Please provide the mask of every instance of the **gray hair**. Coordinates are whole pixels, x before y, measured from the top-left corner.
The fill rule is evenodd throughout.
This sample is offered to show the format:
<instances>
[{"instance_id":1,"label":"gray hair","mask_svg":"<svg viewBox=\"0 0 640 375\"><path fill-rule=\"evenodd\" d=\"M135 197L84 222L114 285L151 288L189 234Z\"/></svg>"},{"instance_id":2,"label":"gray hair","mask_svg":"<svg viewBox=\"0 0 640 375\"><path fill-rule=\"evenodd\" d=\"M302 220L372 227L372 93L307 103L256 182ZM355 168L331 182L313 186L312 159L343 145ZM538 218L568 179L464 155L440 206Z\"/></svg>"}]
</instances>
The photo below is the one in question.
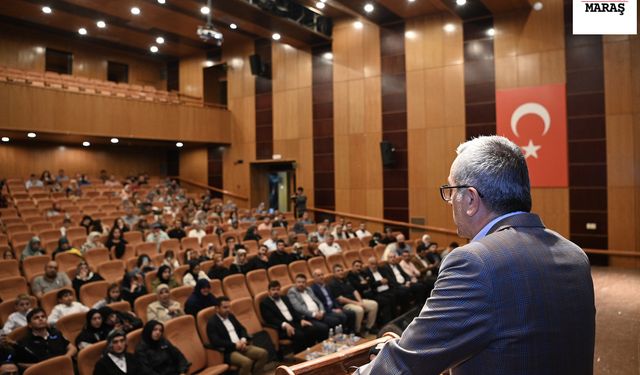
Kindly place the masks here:
<instances>
[{"instance_id":1,"label":"gray hair","mask_svg":"<svg viewBox=\"0 0 640 375\"><path fill-rule=\"evenodd\" d=\"M531 212L531 201L530 184L527 165L520 147L503 136L482 136L461 144L456 151L458 155L451 169L451 175L456 185L467 185L475 187L481 195L482 200L490 211L499 214L517 211Z\"/></svg>"}]
</instances>

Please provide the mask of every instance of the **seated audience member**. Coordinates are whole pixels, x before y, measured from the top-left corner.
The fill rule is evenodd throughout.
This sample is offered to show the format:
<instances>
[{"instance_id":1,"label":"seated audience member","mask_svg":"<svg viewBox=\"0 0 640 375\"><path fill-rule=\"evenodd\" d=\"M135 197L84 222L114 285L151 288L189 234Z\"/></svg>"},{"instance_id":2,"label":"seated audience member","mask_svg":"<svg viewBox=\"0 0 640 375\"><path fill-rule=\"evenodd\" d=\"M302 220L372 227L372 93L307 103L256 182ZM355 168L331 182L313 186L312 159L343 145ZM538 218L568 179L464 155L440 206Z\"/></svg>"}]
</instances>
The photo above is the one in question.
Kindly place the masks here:
<instances>
[{"instance_id":1,"label":"seated audience member","mask_svg":"<svg viewBox=\"0 0 640 375\"><path fill-rule=\"evenodd\" d=\"M84 215L81 220L79 224L79 226L84 227L86 231L86 234L89 235L93 222L93 221L92 217L88 215Z\"/></svg>"},{"instance_id":2,"label":"seated audience member","mask_svg":"<svg viewBox=\"0 0 640 375\"><path fill-rule=\"evenodd\" d=\"M48 218L52 218L60 215L63 214L63 210L59 207L57 203L54 202L48 210L46 211L45 216Z\"/></svg>"},{"instance_id":3,"label":"seated audience member","mask_svg":"<svg viewBox=\"0 0 640 375\"><path fill-rule=\"evenodd\" d=\"M355 238L357 238L357 236L354 230L353 231L353 226L351 222L350 221L346 223L344 229L344 233L346 237L346 239Z\"/></svg>"},{"instance_id":4,"label":"seated audience member","mask_svg":"<svg viewBox=\"0 0 640 375\"><path fill-rule=\"evenodd\" d=\"M2 359L2 362L0 362L0 375L19 375L19 369L17 365L13 360L14 357L10 355L7 356Z\"/></svg>"},{"instance_id":5,"label":"seated audience member","mask_svg":"<svg viewBox=\"0 0 640 375\"><path fill-rule=\"evenodd\" d=\"M159 250L160 243L163 241L170 239L166 232L165 233L162 229L162 225L159 223L155 223L151 225L151 232L147 235L146 240L146 242L155 243Z\"/></svg>"},{"instance_id":6,"label":"seated audience member","mask_svg":"<svg viewBox=\"0 0 640 375\"><path fill-rule=\"evenodd\" d=\"M66 232L68 228L72 226L72 222L70 218L65 217L62 222L62 226L59 228L61 237L66 237Z\"/></svg>"},{"instance_id":7,"label":"seated audience member","mask_svg":"<svg viewBox=\"0 0 640 375\"><path fill-rule=\"evenodd\" d=\"M191 248L189 248L185 250L182 261L182 264L187 264L191 261L198 260L200 260L200 257L197 251Z\"/></svg>"},{"instance_id":8,"label":"seated audience member","mask_svg":"<svg viewBox=\"0 0 640 375\"><path fill-rule=\"evenodd\" d=\"M33 187L44 187L44 186L43 182L36 177L36 175L32 173L29 178L25 183L25 187L27 191Z\"/></svg>"},{"instance_id":9,"label":"seated audience member","mask_svg":"<svg viewBox=\"0 0 640 375\"><path fill-rule=\"evenodd\" d=\"M371 276L364 268L361 260L354 260L352 269L347 276L351 284L360 294L364 298L373 300L378 303L378 317L377 322L382 325L388 322L393 318L395 311L395 297L388 286L381 292L378 291L376 287L374 287L375 280L372 279Z\"/></svg>"},{"instance_id":10,"label":"seated audience member","mask_svg":"<svg viewBox=\"0 0 640 375\"><path fill-rule=\"evenodd\" d=\"M192 238L197 238L198 240L198 244L201 245L202 238L207 235L204 229L202 223L201 225L199 221L195 220L192 223L192 228L189 232L187 236L187 237Z\"/></svg>"},{"instance_id":11,"label":"seated audience member","mask_svg":"<svg viewBox=\"0 0 640 375\"><path fill-rule=\"evenodd\" d=\"M125 252L128 242L124 239L123 235L124 231L120 228L122 227L114 226L111 230L109 234L105 243L105 247L109 250L111 254L114 254L116 259L121 259ZM116 223L113 225L117 225L117 221L122 219L118 218L120 219L116 219Z\"/></svg>"},{"instance_id":12,"label":"seated audience member","mask_svg":"<svg viewBox=\"0 0 640 375\"><path fill-rule=\"evenodd\" d=\"M294 233L308 235L308 233L305 227L305 224L303 223L301 218L299 218L295 223L292 229Z\"/></svg>"},{"instance_id":13,"label":"seated audience member","mask_svg":"<svg viewBox=\"0 0 640 375\"><path fill-rule=\"evenodd\" d=\"M45 271L44 275L38 276L33 280L32 289L33 293L36 297L40 298L47 292L65 287L71 286L71 281L65 272L59 272L57 262L53 261L49 261L45 266Z\"/></svg>"},{"instance_id":14,"label":"seated audience member","mask_svg":"<svg viewBox=\"0 0 640 375\"><path fill-rule=\"evenodd\" d=\"M169 286L166 284L161 284L156 287L156 292L158 299L157 301L153 302L147 306L147 320L157 320L162 323L179 316L184 315L184 312L179 302L172 300L170 295Z\"/></svg>"},{"instance_id":15,"label":"seated audience member","mask_svg":"<svg viewBox=\"0 0 640 375\"><path fill-rule=\"evenodd\" d=\"M109 304L117 302L123 301L122 295L120 287L117 283L113 283L108 286L107 292L105 298L98 301L91 307L94 309L98 309Z\"/></svg>"},{"instance_id":16,"label":"seated audience member","mask_svg":"<svg viewBox=\"0 0 640 375\"><path fill-rule=\"evenodd\" d=\"M354 328L356 332L362 332L363 337L367 335L369 331L375 334L377 331L373 330L377 317L378 305L376 301L369 299L364 299L357 290L353 287L349 281L342 265L336 264L333 268L335 276L328 287L331 294L343 308L343 310L355 312L355 319ZM366 322L363 328L362 323L366 313Z\"/></svg>"},{"instance_id":17,"label":"seated audience member","mask_svg":"<svg viewBox=\"0 0 640 375\"><path fill-rule=\"evenodd\" d=\"M34 256L38 256L45 255L45 250L46 249L42 248L40 238L34 235L24 248L21 254L21 261L29 257Z\"/></svg>"},{"instance_id":18,"label":"seated audience member","mask_svg":"<svg viewBox=\"0 0 640 375\"><path fill-rule=\"evenodd\" d=\"M331 234L335 238L333 239L346 240L348 237L345 231L344 232L344 227L341 225L336 225L334 229Z\"/></svg>"},{"instance_id":19,"label":"seated audience member","mask_svg":"<svg viewBox=\"0 0 640 375\"><path fill-rule=\"evenodd\" d=\"M317 237L318 242L322 243L326 242L327 237L329 234L327 231L327 227L324 225L319 225L316 232L313 232L309 234L309 238L313 236Z\"/></svg>"},{"instance_id":20,"label":"seated audience member","mask_svg":"<svg viewBox=\"0 0 640 375\"><path fill-rule=\"evenodd\" d=\"M122 185L116 178L114 175L110 175L108 179L104 180L104 185L107 187L113 188L116 187L121 187Z\"/></svg>"},{"instance_id":21,"label":"seated audience member","mask_svg":"<svg viewBox=\"0 0 640 375\"><path fill-rule=\"evenodd\" d=\"M426 250L431 244L432 243L430 234L423 234L420 241L417 245L416 248L416 253L420 253L422 250Z\"/></svg>"},{"instance_id":22,"label":"seated audience member","mask_svg":"<svg viewBox=\"0 0 640 375\"><path fill-rule=\"evenodd\" d=\"M175 279L172 272L171 267L163 265L158 268L158 270L156 274L156 278L152 282L152 292L156 291L158 285L163 284L167 285L171 289L175 288L179 286L178 282Z\"/></svg>"},{"instance_id":23,"label":"seated audience member","mask_svg":"<svg viewBox=\"0 0 640 375\"><path fill-rule=\"evenodd\" d=\"M257 229L258 231L267 230L271 231L272 227L271 219L269 216L265 216L263 219L263 221L258 225Z\"/></svg>"},{"instance_id":24,"label":"seated audience member","mask_svg":"<svg viewBox=\"0 0 640 375\"><path fill-rule=\"evenodd\" d=\"M130 229L135 227L138 222L139 220L140 222L140 217L134 213L134 208L130 205L126 205L124 208L126 214L121 217L124 222Z\"/></svg>"},{"instance_id":25,"label":"seated audience member","mask_svg":"<svg viewBox=\"0 0 640 375\"><path fill-rule=\"evenodd\" d=\"M48 170L44 170L41 175L40 179L43 183L45 186L50 187L50 186L55 184L55 180L51 175L50 171Z\"/></svg>"},{"instance_id":26,"label":"seated audience member","mask_svg":"<svg viewBox=\"0 0 640 375\"><path fill-rule=\"evenodd\" d=\"M264 244L259 246L257 255L248 261L248 270L264 269L268 269L269 265L269 261L268 250Z\"/></svg>"},{"instance_id":27,"label":"seated audience member","mask_svg":"<svg viewBox=\"0 0 640 375\"><path fill-rule=\"evenodd\" d=\"M243 239L243 241L252 241L250 240L256 241L260 241L262 237L257 233L256 225L255 227L253 225L248 228L246 233Z\"/></svg>"},{"instance_id":28,"label":"seated audience member","mask_svg":"<svg viewBox=\"0 0 640 375\"><path fill-rule=\"evenodd\" d=\"M261 374L264 366L268 359L268 352L264 349L250 344L251 337L247 332L245 328L230 311L230 300L225 296L219 298L220 304L218 309L218 313L212 316L207 323L207 335L212 346L217 350L223 353L225 363L238 367L238 375Z\"/></svg>"},{"instance_id":29,"label":"seated audience member","mask_svg":"<svg viewBox=\"0 0 640 375\"><path fill-rule=\"evenodd\" d=\"M101 234L102 235L108 235L109 233L110 228L107 226L102 224L102 221L99 219L95 219L92 223L90 230L90 232L97 232Z\"/></svg>"},{"instance_id":30,"label":"seated audience member","mask_svg":"<svg viewBox=\"0 0 640 375\"><path fill-rule=\"evenodd\" d=\"M171 226L167 232L168 236L173 239L177 239L180 240L185 237L187 236L187 234L184 229L183 222L181 218L176 218Z\"/></svg>"},{"instance_id":31,"label":"seated audience member","mask_svg":"<svg viewBox=\"0 0 640 375\"><path fill-rule=\"evenodd\" d=\"M136 269L142 272L143 273L151 272L155 272L157 269L153 263L152 259L147 255L143 254L138 257L136 264Z\"/></svg>"},{"instance_id":32,"label":"seated audience member","mask_svg":"<svg viewBox=\"0 0 640 375\"><path fill-rule=\"evenodd\" d=\"M217 253L214 259L214 265L210 269L208 273L208 277L212 280L217 279L222 281L225 277L231 274L229 269L225 266L221 255Z\"/></svg>"},{"instance_id":33,"label":"seated audience member","mask_svg":"<svg viewBox=\"0 0 640 375\"><path fill-rule=\"evenodd\" d=\"M392 283L392 285L395 284L395 289L403 286L409 289L411 295L415 301L416 305L421 306L425 301L429 292L429 288L415 277L413 277L405 273L399 263L401 258L394 253L390 253L388 259L388 263L385 267L389 270L388 274Z\"/></svg>"},{"instance_id":34,"label":"seated audience member","mask_svg":"<svg viewBox=\"0 0 640 375\"><path fill-rule=\"evenodd\" d=\"M372 236L369 242L368 246L372 248L372 250L376 246L383 243L381 243L382 239L382 235L378 232L375 232Z\"/></svg>"},{"instance_id":35,"label":"seated audience member","mask_svg":"<svg viewBox=\"0 0 640 375\"><path fill-rule=\"evenodd\" d=\"M97 309L92 309L87 312L85 325L76 338L75 343L79 351L90 345L106 339L108 332L106 332L102 316Z\"/></svg>"},{"instance_id":36,"label":"seated audience member","mask_svg":"<svg viewBox=\"0 0 640 375\"><path fill-rule=\"evenodd\" d=\"M276 251L272 252L269 256L269 267L282 264L287 265L293 261L289 253L286 252L285 246L285 242L281 239L277 241L277 246Z\"/></svg>"},{"instance_id":37,"label":"seated audience member","mask_svg":"<svg viewBox=\"0 0 640 375\"><path fill-rule=\"evenodd\" d=\"M2 255L2 259L5 260L16 260L16 256L15 255L11 249L7 248L8 249L5 249Z\"/></svg>"},{"instance_id":38,"label":"seated audience member","mask_svg":"<svg viewBox=\"0 0 640 375\"><path fill-rule=\"evenodd\" d=\"M442 261L454 250L458 247L459 247L459 244L458 243L454 241L455 242L451 242L440 255Z\"/></svg>"},{"instance_id":39,"label":"seated audience member","mask_svg":"<svg viewBox=\"0 0 640 375\"><path fill-rule=\"evenodd\" d=\"M269 296L263 299L260 304L260 308L261 314L266 325L276 329L281 339L288 339L292 340L295 352L299 352L313 345L322 340L325 335L323 331L323 327L303 318L292 306L287 296L280 296L281 284L276 280L268 283L268 290Z\"/></svg>"},{"instance_id":40,"label":"seated audience member","mask_svg":"<svg viewBox=\"0 0 640 375\"><path fill-rule=\"evenodd\" d=\"M96 362L93 375L98 375L147 374L151 373L134 355L127 352L127 346L126 333L121 330L112 330L107 337L107 346L100 359Z\"/></svg>"},{"instance_id":41,"label":"seated audience member","mask_svg":"<svg viewBox=\"0 0 640 375\"><path fill-rule=\"evenodd\" d=\"M68 176L66 176L64 169L59 169L58 173L55 179L57 183L61 184L70 180Z\"/></svg>"},{"instance_id":42,"label":"seated audience member","mask_svg":"<svg viewBox=\"0 0 640 375\"><path fill-rule=\"evenodd\" d=\"M212 224L210 229L211 229L210 233L219 235L220 236L224 233L224 229L220 222L220 218L216 217L215 216L212 220Z\"/></svg>"},{"instance_id":43,"label":"seated audience member","mask_svg":"<svg viewBox=\"0 0 640 375\"><path fill-rule=\"evenodd\" d=\"M196 317L198 312L206 308L219 305L219 301L211 292L211 287L208 279L199 279L195 284L193 292L188 298L185 304L185 313Z\"/></svg>"},{"instance_id":44,"label":"seated audience member","mask_svg":"<svg viewBox=\"0 0 640 375\"><path fill-rule=\"evenodd\" d=\"M80 295L80 288L84 285L96 281L105 280L97 273L92 272L89 266L86 261L81 261L78 265L76 269L76 275L72 282L72 285L75 291L78 296Z\"/></svg>"},{"instance_id":45,"label":"seated audience member","mask_svg":"<svg viewBox=\"0 0 640 375\"><path fill-rule=\"evenodd\" d=\"M307 277L303 274L298 274L295 279L295 283L294 287L289 288L287 295L290 302L293 307L303 318L308 320L322 328L323 335L323 339L327 338L329 329L341 324L346 325L347 321L347 317L345 313L341 311L338 307L327 310L324 304L316 295L311 288L307 287Z\"/></svg>"},{"instance_id":46,"label":"seated audience member","mask_svg":"<svg viewBox=\"0 0 640 375\"><path fill-rule=\"evenodd\" d=\"M27 316L28 312L32 309L30 296L26 294L21 294L16 297L15 303L15 311L9 315L3 327L2 332L7 335L16 329L27 325Z\"/></svg>"},{"instance_id":47,"label":"seated audience member","mask_svg":"<svg viewBox=\"0 0 640 375\"><path fill-rule=\"evenodd\" d=\"M29 367L34 364L57 356L66 355L70 357L74 356L77 351L74 345L69 342L60 332L53 328L49 327L46 313L42 308L36 307L27 314L28 330L27 336L17 344L16 361L24 367Z\"/></svg>"},{"instance_id":48,"label":"seated audience member","mask_svg":"<svg viewBox=\"0 0 640 375\"><path fill-rule=\"evenodd\" d=\"M132 309L134 306L134 301L139 297L148 293L145 284L144 277L142 272L138 270L136 270L125 273L120 288L122 299L130 303Z\"/></svg>"},{"instance_id":49,"label":"seated audience member","mask_svg":"<svg viewBox=\"0 0 640 375\"><path fill-rule=\"evenodd\" d=\"M365 223L360 223L360 227L359 225L357 232L356 230L356 236L360 239L362 239L368 236L371 236L371 231L370 233L367 229L367 224Z\"/></svg>"},{"instance_id":50,"label":"seated audience member","mask_svg":"<svg viewBox=\"0 0 640 375\"><path fill-rule=\"evenodd\" d=\"M368 269L364 271L369 278L372 288L378 296L384 296L399 304L401 312L409 309L411 296L410 290L402 285L398 285L394 280L392 283L392 276L388 274L388 269L384 267L378 267L378 262L376 258L372 256L367 261L368 265ZM395 311L395 303L391 305Z\"/></svg>"},{"instance_id":51,"label":"seated audience member","mask_svg":"<svg viewBox=\"0 0 640 375\"><path fill-rule=\"evenodd\" d=\"M59 238L57 247L56 248L52 254L52 259L55 259L56 255L60 253L70 252L79 256L83 255L79 249L73 247L67 238L67 237L64 236Z\"/></svg>"},{"instance_id":52,"label":"seated audience member","mask_svg":"<svg viewBox=\"0 0 640 375\"><path fill-rule=\"evenodd\" d=\"M104 247L102 243L100 241L101 233L96 231L92 231L87 237L86 242L82 245L81 250L83 254L92 249Z\"/></svg>"},{"instance_id":53,"label":"seated audience member","mask_svg":"<svg viewBox=\"0 0 640 375\"><path fill-rule=\"evenodd\" d=\"M290 258L293 263L293 261L302 260L307 260L309 257L304 254L304 246L298 242L294 242L292 246L292 250L290 254Z\"/></svg>"},{"instance_id":54,"label":"seated audience member","mask_svg":"<svg viewBox=\"0 0 640 375\"><path fill-rule=\"evenodd\" d=\"M246 274L249 270L248 262L247 257L247 253L245 249L239 249L236 253L235 258L233 262L230 266L230 274L238 274L236 273Z\"/></svg>"},{"instance_id":55,"label":"seated audience member","mask_svg":"<svg viewBox=\"0 0 640 375\"><path fill-rule=\"evenodd\" d=\"M82 195L82 191L81 186L76 179L70 179L69 183L65 189L64 190L65 195L73 200L75 200L81 197Z\"/></svg>"},{"instance_id":56,"label":"seated audience member","mask_svg":"<svg viewBox=\"0 0 640 375\"><path fill-rule=\"evenodd\" d=\"M312 274L314 283L312 284L311 289L322 303L326 311L333 312L340 320L339 324L342 324L346 332L354 332L356 316L355 311L343 309L337 299L335 295L332 294L326 282L323 271L319 269L313 269Z\"/></svg>"},{"instance_id":57,"label":"seated audience member","mask_svg":"<svg viewBox=\"0 0 640 375\"><path fill-rule=\"evenodd\" d=\"M308 211L304 211L302 214L301 218L301 222L305 225L312 224L314 224L314 222L309 216L309 215Z\"/></svg>"},{"instance_id":58,"label":"seated audience member","mask_svg":"<svg viewBox=\"0 0 640 375\"><path fill-rule=\"evenodd\" d=\"M400 256L400 260L399 264L403 271L412 278L419 280L423 280L422 277L423 275L413 262L411 255L409 251L403 250Z\"/></svg>"},{"instance_id":59,"label":"seated audience member","mask_svg":"<svg viewBox=\"0 0 640 375\"><path fill-rule=\"evenodd\" d=\"M131 311L117 311L108 306L104 306L99 309L100 314L102 315L105 332L109 332L115 329L122 330L126 333L130 332L136 329L142 328L143 325L141 320Z\"/></svg>"},{"instance_id":60,"label":"seated audience member","mask_svg":"<svg viewBox=\"0 0 640 375\"><path fill-rule=\"evenodd\" d=\"M318 248L322 254L326 257L327 257L334 254L338 254L342 252L342 250L339 244L334 241L334 236L330 234L326 236L326 241L318 246Z\"/></svg>"},{"instance_id":61,"label":"seated audience member","mask_svg":"<svg viewBox=\"0 0 640 375\"><path fill-rule=\"evenodd\" d=\"M394 254L397 256L401 256L402 252L405 251L411 252L411 246L405 242L405 238L403 234L398 234L396 237L396 241L388 244L385 249L382 258L383 261L387 261L389 257L389 254Z\"/></svg>"},{"instance_id":62,"label":"seated audience member","mask_svg":"<svg viewBox=\"0 0 640 375\"><path fill-rule=\"evenodd\" d=\"M183 277L182 284L188 286L192 286L192 287L196 285L197 281L202 279L208 281L210 280L206 273L201 269L199 260L193 260L189 262L189 268Z\"/></svg>"},{"instance_id":63,"label":"seated audience member","mask_svg":"<svg viewBox=\"0 0 640 375\"><path fill-rule=\"evenodd\" d=\"M161 265L165 265L170 267L174 272L179 266L180 268L180 264L175 255L175 254L174 250L170 249L166 250L164 254L164 258L161 264Z\"/></svg>"},{"instance_id":64,"label":"seated audience member","mask_svg":"<svg viewBox=\"0 0 640 375\"><path fill-rule=\"evenodd\" d=\"M267 247L269 251L275 251L277 247L278 235L277 231L273 230L270 233L270 238L269 238L263 242L263 245Z\"/></svg>"},{"instance_id":65,"label":"seated audience member","mask_svg":"<svg viewBox=\"0 0 640 375\"><path fill-rule=\"evenodd\" d=\"M235 256L237 251L244 248L241 244L237 244L236 241L235 237L231 236L230 236L225 239L225 245L223 248L223 257L226 258L230 256Z\"/></svg>"},{"instance_id":66,"label":"seated audience member","mask_svg":"<svg viewBox=\"0 0 640 375\"><path fill-rule=\"evenodd\" d=\"M442 259L443 259L441 255L437 253L438 243L432 242L425 248L421 250L418 254L420 262L430 271L432 276L437 276Z\"/></svg>"},{"instance_id":67,"label":"seated audience member","mask_svg":"<svg viewBox=\"0 0 640 375\"><path fill-rule=\"evenodd\" d=\"M311 258L312 257L323 256L323 255L319 248L319 244L318 239L314 236L312 236L307 243L307 252Z\"/></svg>"},{"instance_id":68,"label":"seated audience member","mask_svg":"<svg viewBox=\"0 0 640 375\"><path fill-rule=\"evenodd\" d=\"M72 291L68 289L61 289L56 296L58 304L54 307L51 313L48 318L48 322L51 326L55 326L58 320L64 316L76 313L85 313L90 309L81 303L76 301L75 297Z\"/></svg>"},{"instance_id":69,"label":"seated audience member","mask_svg":"<svg viewBox=\"0 0 640 375\"><path fill-rule=\"evenodd\" d=\"M152 374L164 375L187 374L191 364L187 360L180 350L168 341L164 336L164 326L161 322L154 320L149 320L143 329L140 341L135 349L135 358L141 362L142 366L152 371Z\"/></svg>"},{"instance_id":70,"label":"seated audience member","mask_svg":"<svg viewBox=\"0 0 640 375\"><path fill-rule=\"evenodd\" d=\"M272 228L281 227L285 228L285 231L288 227L288 223L283 214L281 213L280 213L276 215L276 220L274 220L272 224Z\"/></svg>"}]
</instances>

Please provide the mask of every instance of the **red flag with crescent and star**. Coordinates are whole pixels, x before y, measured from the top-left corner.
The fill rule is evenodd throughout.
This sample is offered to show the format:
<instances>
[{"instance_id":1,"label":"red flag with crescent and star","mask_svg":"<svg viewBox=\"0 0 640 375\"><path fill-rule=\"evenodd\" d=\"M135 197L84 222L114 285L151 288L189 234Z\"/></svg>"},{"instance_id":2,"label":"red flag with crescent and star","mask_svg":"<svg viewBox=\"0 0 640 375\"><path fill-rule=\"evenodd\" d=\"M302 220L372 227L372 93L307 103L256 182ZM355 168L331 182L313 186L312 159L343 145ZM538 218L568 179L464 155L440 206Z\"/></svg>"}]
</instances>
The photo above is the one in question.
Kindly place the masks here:
<instances>
[{"instance_id":1,"label":"red flag with crescent and star","mask_svg":"<svg viewBox=\"0 0 640 375\"><path fill-rule=\"evenodd\" d=\"M552 84L543 86L496 90L497 134L508 138L521 147L527 163L532 187L568 187L567 125L566 112L566 90L564 84Z\"/></svg>"}]
</instances>

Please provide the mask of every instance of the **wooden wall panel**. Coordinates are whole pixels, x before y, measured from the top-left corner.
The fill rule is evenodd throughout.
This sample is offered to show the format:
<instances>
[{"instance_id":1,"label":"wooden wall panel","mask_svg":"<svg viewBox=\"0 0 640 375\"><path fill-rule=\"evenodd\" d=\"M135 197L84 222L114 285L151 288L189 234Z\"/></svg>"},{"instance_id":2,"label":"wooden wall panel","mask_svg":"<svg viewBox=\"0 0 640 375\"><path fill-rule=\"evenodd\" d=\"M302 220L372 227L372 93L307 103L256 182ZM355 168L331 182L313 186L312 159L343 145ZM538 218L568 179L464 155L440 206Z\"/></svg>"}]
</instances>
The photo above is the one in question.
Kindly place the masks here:
<instances>
[{"instance_id":1,"label":"wooden wall panel","mask_svg":"<svg viewBox=\"0 0 640 375\"><path fill-rule=\"evenodd\" d=\"M166 78L164 77L165 63L142 55L134 54L101 46L97 46L88 42L66 38L56 35L47 34L27 28L0 23L0 64L19 69L45 71L45 51L46 47L73 53L73 75L104 80L107 80L107 61L112 61L127 64L129 68L129 83L154 86L158 89L166 89Z\"/></svg>"},{"instance_id":2,"label":"wooden wall panel","mask_svg":"<svg viewBox=\"0 0 640 375\"><path fill-rule=\"evenodd\" d=\"M115 136L129 138L151 139L190 142L230 143L230 114L228 110L178 105L172 105L68 92L2 82L0 86L0 126L7 129L110 137Z\"/></svg>"},{"instance_id":3,"label":"wooden wall panel","mask_svg":"<svg viewBox=\"0 0 640 375\"><path fill-rule=\"evenodd\" d=\"M185 149L180 150L179 159L179 165L180 177L202 184L208 184L208 150L206 146L201 147ZM194 189L193 187L189 187L190 191Z\"/></svg>"},{"instance_id":4,"label":"wooden wall panel","mask_svg":"<svg viewBox=\"0 0 640 375\"><path fill-rule=\"evenodd\" d=\"M144 172L157 176L166 174L166 149L143 147L129 147L121 145L88 148L56 145L43 143L17 144L13 143L2 143L0 147L0 178L28 178L30 173L35 173L39 176L44 170L48 170L54 175L61 167L70 176L80 173L85 173L91 176L98 176L101 169L105 169L109 173L120 177Z\"/></svg>"},{"instance_id":5,"label":"wooden wall panel","mask_svg":"<svg viewBox=\"0 0 640 375\"><path fill-rule=\"evenodd\" d=\"M203 84L204 80L203 75L203 70L206 60L206 56L203 52L201 55L198 55L180 59L179 64L179 82L180 92L192 96L201 98L203 95Z\"/></svg>"}]
</instances>

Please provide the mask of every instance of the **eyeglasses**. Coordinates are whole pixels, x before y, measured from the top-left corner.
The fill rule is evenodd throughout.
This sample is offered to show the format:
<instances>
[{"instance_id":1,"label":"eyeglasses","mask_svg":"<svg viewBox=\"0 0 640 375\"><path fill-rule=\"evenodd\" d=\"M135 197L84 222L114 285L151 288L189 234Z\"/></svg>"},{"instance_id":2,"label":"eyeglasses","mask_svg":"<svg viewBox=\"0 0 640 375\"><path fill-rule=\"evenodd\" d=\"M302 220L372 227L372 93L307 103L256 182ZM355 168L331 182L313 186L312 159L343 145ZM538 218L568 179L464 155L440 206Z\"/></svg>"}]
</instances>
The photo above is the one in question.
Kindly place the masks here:
<instances>
[{"instance_id":1,"label":"eyeglasses","mask_svg":"<svg viewBox=\"0 0 640 375\"><path fill-rule=\"evenodd\" d=\"M478 194L482 199L483 195L473 186L469 185L463 185L451 186L447 184L440 186L440 194L442 199L446 202L448 202L452 200L453 194L453 189L469 188L474 187L478 193Z\"/></svg>"}]
</instances>

